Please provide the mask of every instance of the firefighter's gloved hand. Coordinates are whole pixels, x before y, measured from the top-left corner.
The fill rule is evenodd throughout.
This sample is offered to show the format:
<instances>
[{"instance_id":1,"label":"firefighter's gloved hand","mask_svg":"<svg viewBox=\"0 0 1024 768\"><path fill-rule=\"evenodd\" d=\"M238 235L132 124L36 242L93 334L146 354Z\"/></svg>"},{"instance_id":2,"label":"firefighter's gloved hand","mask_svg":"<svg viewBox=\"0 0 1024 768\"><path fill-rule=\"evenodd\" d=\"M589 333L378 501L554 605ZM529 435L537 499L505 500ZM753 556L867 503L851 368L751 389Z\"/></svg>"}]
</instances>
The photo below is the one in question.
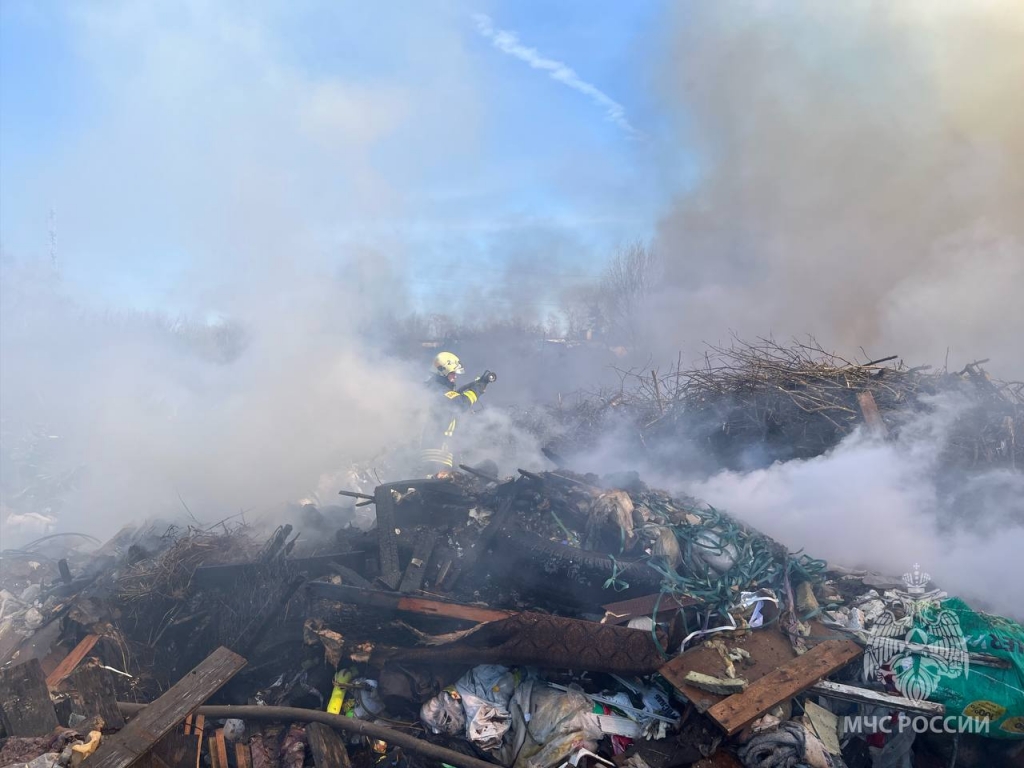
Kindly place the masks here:
<instances>
[{"instance_id":1,"label":"firefighter's gloved hand","mask_svg":"<svg viewBox=\"0 0 1024 768\"><path fill-rule=\"evenodd\" d=\"M486 384L492 383L497 380L496 373L491 371L487 370L479 377L479 381L480 381Z\"/></svg>"}]
</instances>

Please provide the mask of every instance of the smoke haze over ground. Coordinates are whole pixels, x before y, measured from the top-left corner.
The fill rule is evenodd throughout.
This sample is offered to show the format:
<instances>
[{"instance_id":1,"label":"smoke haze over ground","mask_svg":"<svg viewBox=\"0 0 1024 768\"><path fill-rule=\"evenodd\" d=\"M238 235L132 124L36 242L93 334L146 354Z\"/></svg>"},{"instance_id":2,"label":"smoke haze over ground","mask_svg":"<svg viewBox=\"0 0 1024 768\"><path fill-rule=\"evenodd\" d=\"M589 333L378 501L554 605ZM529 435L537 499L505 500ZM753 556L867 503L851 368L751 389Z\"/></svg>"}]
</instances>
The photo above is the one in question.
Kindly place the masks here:
<instances>
[{"instance_id":1,"label":"smoke haze over ground","mask_svg":"<svg viewBox=\"0 0 1024 768\"><path fill-rule=\"evenodd\" d=\"M916 361L941 364L949 346L952 359L992 358L994 371L1008 377L1024 371L1019 335L1024 319L1024 107L1018 93L1024 74L1024 16L1015 0L969 3L917 0L898 3L730 2L674 5L659 85L672 110L676 138L700 149L702 177L692 190L679 196L658 229L656 247L665 260L668 285L650 322L669 353L680 346L698 355L700 341L720 341L733 329L743 336L812 334L827 346L879 356L896 353Z\"/></svg>"},{"instance_id":2,"label":"smoke haze over ground","mask_svg":"<svg viewBox=\"0 0 1024 768\"><path fill-rule=\"evenodd\" d=\"M905 428L898 443L880 441L857 432L829 453L812 459L786 462L746 473L726 472L683 486L687 492L729 511L792 548L849 568L866 568L897 576L910 571L917 562L946 590L1008 616L1023 617L1024 589L1020 582L1019 554L1024 546L1024 475L1002 470L948 478L938 460L944 440L963 403L941 402L936 412L919 418Z\"/></svg>"},{"instance_id":3,"label":"smoke haze over ground","mask_svg":"<svg viewBox=\"0 0 1024 768\"><path fill-rule=\"evenodd\" d=\"M124 522L189 509L208 523L245 509L263 515L312 493L329 494L347 466L417 437L429 348L389 358L387 330L411 312L477 327L497 322L566 323L564 298L587 287L618 242L650 238L665 275L637 308L639 333L621 360L601 341L585 352L482 334L458 347L472 376L491 367L500 377L484 401L525 407L617 379L608 367L691 360L733 331L745 336L812 334L847 356L900 354L912 365L990 359L999 377L1024 376L1024 99L1024 15L1015 1L916 0L897 3L665 3L588 71L571 60L583 50L605 51L604 29L589 4L541 12L551 22L517 30L518 54L506 55L481 36L474 15L486 11L495 31L510 25L500 3L407 4L389 13L360 4L267 3L256 9L229 3L5 4L4 10L41 37L60 41L89 84L88 95L48 94L55 104L76 98L89 104L43 154L23 150L34 127L5 114L0 178L3 287L0 335L5 513L45 507L42 487L69 483L59 495L59 527L107 535ZM695 493L810 554L902 573L917 560L939 580L1008 612L1021 604L1021 476L1010 472L940 481L936 458L950 404L891 445L856 435L825 456L744 473L720 473L693 444L672 446L677 472L646 479ZM492 412L470 430L479 457L495 458L503 471L539 466L538 443ZM582 470L646 469L613 434ZM593 109L593 93L607 94L634 135ZM59 212L54 245L46 238L48 210ZM547 75L565 61L574 85Z\"/></svg>"}]
</instances>

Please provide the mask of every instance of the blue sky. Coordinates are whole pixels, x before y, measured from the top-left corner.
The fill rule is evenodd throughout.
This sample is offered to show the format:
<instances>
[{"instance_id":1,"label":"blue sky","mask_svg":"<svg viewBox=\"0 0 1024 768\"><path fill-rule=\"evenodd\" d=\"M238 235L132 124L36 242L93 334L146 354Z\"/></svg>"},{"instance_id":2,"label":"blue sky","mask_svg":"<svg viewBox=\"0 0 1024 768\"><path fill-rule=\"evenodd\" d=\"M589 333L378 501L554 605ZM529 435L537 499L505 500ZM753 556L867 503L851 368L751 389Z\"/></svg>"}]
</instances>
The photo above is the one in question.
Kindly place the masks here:
<instances>
[{"instance_id":1,"label":"blue sky","mask_svg":"<svg viewBox=\"0 0 1024 768\"><path fill-rule=\"evenodd\" d=\"M659 214L690 172L692 158L658 152L667 128L654 85L654 60L667 3L651 0L628 3L559 2L395 3L277 2L254 4L215 2L35 2L11 0L0 5L0 233L6 255L21 259L47 256L49 213L56 211L59 260L64 278L100 303L191 311L218 309L254 275L275 281L292 269L333 269L356 253L370 276L407 275L410 302L450 289L482 296L513 264L542 273L549 294L537 297L538 311L551 307L559 285L590 273L618 242L651 235ZM575 71L580 89L510 52L508 34L535 59L558 63ZM620 105L621 120L608 119L608 102Z\"/></svg>"}]
</instances>

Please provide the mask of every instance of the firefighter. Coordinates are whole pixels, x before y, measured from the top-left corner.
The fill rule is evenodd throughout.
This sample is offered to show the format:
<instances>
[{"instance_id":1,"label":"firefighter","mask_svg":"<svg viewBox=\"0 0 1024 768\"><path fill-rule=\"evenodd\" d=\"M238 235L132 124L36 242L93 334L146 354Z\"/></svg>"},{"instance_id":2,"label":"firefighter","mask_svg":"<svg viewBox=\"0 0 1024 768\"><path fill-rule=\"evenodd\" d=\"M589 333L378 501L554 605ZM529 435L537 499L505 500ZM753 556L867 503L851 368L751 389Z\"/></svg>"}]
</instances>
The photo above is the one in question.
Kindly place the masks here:
<instances>
[{"instance_id":1,"label":"firefighter","mask_svg":"<svg viewBox=\"0 0 1024 768\"><path fill-rule=\"evenodd\" d=\"M454 459L451 445L460 414L473 406L484 392L488 384L496 381L496 374L486 370L480 377L461 387L456 386L456 377L465 372L458 357L450 352L441 352L433 359L430 387L438 391L423 439L421 457L427 471L431 474L453 469Z\"/></svg>"}]
</instances>

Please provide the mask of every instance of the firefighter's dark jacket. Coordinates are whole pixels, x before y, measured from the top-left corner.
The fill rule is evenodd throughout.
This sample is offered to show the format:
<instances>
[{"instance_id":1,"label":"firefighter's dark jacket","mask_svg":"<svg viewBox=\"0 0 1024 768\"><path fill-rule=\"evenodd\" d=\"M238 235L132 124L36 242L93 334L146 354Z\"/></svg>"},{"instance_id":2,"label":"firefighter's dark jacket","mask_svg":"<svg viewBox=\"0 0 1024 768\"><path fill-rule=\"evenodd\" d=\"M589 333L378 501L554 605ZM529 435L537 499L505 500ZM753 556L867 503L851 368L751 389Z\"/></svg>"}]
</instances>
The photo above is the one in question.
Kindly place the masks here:
<instances>
[{"instance_id":1,"label":"firefighter's dark jacket","mask_svg":"<svg viewBox=\"0 0 1024 768\"><path fill-rule=\"evenodd\" d=\"M455 432L460 414L469 409L476 403L486 387L487 383L477 380L458 388L445 377L434 376L430 386L439 390L439 399L432 404L432 415L428 423L423 439L423 460L428 463L450 468L454 465L454 459L451 449L451 440Z\"/></svg>"}]
</instances>

